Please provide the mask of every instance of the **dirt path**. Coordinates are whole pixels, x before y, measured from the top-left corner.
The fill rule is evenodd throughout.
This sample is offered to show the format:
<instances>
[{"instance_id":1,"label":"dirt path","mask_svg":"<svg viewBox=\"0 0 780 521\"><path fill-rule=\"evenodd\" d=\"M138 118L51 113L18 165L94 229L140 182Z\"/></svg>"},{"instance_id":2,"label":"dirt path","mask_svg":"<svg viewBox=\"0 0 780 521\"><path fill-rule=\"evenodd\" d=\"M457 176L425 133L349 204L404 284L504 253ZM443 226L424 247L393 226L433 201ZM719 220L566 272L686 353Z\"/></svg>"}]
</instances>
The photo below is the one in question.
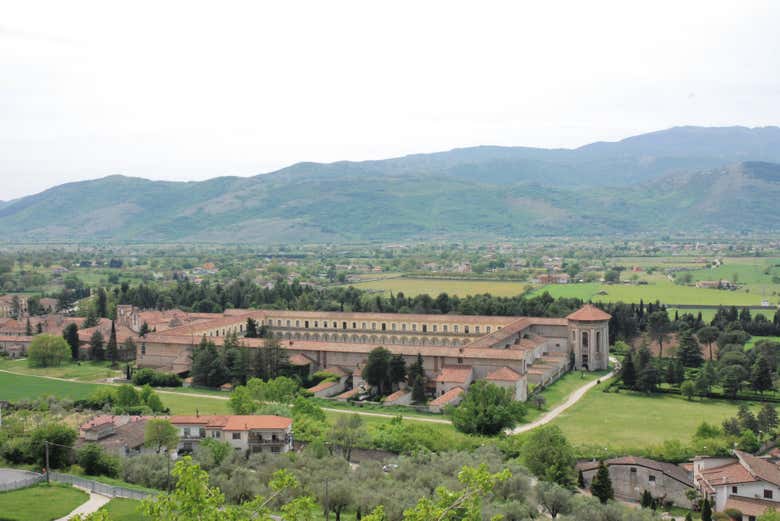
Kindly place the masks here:
<instances>
[{"instance_id":1,"label":"dirt path","mask_svg":"<svg viewBox=\"0 0 780 521\"><path fill-rule=\"evenodd\" d=\"M513 435L523 433L548 423L553 420L576 403L590 390L601 382L610 379L614 374L614 369L597 380L592 381L584 385L571 393L563 403L543 415L536 420L530 423L522 425L508 431L507 434ZM616 361L611 359L614 365Z\"/></svg>"},{"instance_id":2,"label":"dirt path","mask_svg":"<svg viewBox=\"0 0 780 521\"><path fill-rule=\"evenodd\" d=\"M79 506L67 515L55 521L65 521L69 520L77 515L85 516L95 512L111 500L108 496L101 495L79 487L75 487L83 490L89 494L89 499L84 503Z\"/></svg>"}]
</instances>

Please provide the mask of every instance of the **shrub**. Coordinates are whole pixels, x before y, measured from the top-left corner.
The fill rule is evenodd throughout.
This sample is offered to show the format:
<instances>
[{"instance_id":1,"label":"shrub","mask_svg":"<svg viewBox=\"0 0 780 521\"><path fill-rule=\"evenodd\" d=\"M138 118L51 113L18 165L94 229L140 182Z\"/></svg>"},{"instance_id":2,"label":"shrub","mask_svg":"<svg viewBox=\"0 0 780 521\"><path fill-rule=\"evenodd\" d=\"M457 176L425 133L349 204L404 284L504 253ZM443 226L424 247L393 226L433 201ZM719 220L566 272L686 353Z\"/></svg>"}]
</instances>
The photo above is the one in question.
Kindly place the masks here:
<instances>
[{"instance_id":1,"label":"shrub","mask_svg":"<svg viewBox=\"0 0 780 521\"><path fill-rule=\"evenodd\" d=\"M4 459L10 463L15 464L29 463L33 460L31 451L30 438L14 437L14 438L10 438L3 443L1 455Z\"/></svg>"},{"instance_id":2,"label":"shrub","mask_svg":"<svg viewBox=\"0 0 780 521\"><path fill-rule=\"evenodd\" d=\"M94 443L87 443L80 448L77 453L77 461L87 475L102 475L112 477L117 477L119 470L119 461L117 457L107 454L102 447Z\"/></svg>"},{"instance_id":3,"label":"shrub","mask_svg":"<svg viewBox=\"0 0 780 521\"><path fill-rule=\"evenodd\" d=\"M45 465L45 451L44 442L49 441L49 462L51 468L62 468L70 464L72 456L72 446L76 439L77 435L75 430L65 425L52 423L38 427L32 433L30 440L30 454L32 459L41 465Z\"/></svg>"},{"instance_id":4,"label":"shrub","mask_svg":"<svg viewBox=\"0 0 780 521\"><path fill-rule=\"evenodd\" d=\"M156 371L150 368L144 368L135 371L132 378L133 384L138 386L149 385L153 387L182 387L182 380L177 374Z\"/></svg>"}]
</instances>

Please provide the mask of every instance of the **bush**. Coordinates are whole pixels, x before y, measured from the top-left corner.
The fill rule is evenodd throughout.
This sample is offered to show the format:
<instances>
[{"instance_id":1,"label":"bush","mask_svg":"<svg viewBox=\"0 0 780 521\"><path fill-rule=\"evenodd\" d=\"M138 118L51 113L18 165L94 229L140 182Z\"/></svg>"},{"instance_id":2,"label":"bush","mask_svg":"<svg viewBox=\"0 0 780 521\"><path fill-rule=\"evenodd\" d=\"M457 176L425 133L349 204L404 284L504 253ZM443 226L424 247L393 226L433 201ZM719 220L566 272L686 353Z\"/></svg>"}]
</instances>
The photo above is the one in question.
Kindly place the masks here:
<instances>
[{"instance_id":1,"label":"bush","mask_svg":"<svg viewBox=\"0 0 780 521\"><path fill-rule=\"evenodd\" d=\"M153 387L182 387L182 380L178 375L171 373L159 372L149 368L144 368L135 371L132 378L133 384L138 386L149 385Z\"/></svg>"},{"instance_id":2,"label":"bush","mask_svg":"<svg viewBox=\"0 0 780 521\"><path fill-rule=\"evenodd\" d=\"M87 443L80 448L77 453L77 462L83 469L86 474L96 476L102 475L110 477L117 477L119 470L119 461L117 457L107 454L102 447L94 443Z\"/></svg>"},{"instance_id":3,"label":"bush","mask_svg":"<svg viewBox=\"0 0 780 521\"><path fill-rule=\"evenodd\" d=\"M10 438L3 443L1 455L8 463L17 464L28 463L33 461L30 443L30 438L15 437L14 438Z\"/></svg>"}]
</instances>

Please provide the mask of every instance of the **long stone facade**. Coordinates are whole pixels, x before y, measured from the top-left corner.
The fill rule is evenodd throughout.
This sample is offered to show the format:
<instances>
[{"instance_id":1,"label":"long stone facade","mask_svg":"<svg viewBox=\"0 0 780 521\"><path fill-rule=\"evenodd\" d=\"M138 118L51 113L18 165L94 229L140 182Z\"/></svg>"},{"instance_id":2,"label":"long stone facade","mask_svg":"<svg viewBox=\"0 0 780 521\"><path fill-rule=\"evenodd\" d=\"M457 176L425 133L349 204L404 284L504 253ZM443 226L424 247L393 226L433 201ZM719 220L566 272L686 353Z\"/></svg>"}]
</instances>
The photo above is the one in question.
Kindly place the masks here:
<instances>
[{"instance_id":1,"label":"long stone facade","mask_svg":"<svg viewBox=\"0 0 780 521\"><path fill-rule=\"evenodd\" d=\"M409 365L421 354L428 379L434 383L447 368L459 367L468 368L473 376L464 386L477 379L500 379L505 382L517 375L517 380L503 384L513 386L515 396L525 400L528 385L548 385L569 369L573 358L577 367L586 370L604 370L608 364L608 314L588 305L567 318L556 318L360 313L264 310L229 310L222 314L186 313L179 311L142 311L130 306L118 306L117 324L137 332L145 322L152 331L139 341L137 357L138 366L183 373L190 369L192 349L205 337L220 346L231 333L243 338L248 319L252 319L285 345L294 365L307 366L311 372L337 366L352 376L355 388L360 382L360 372L370 352L380 345L404 357ZM242 344L249 349L263 347L265 339L241 338Z\"/></svg>"}]
</instances>

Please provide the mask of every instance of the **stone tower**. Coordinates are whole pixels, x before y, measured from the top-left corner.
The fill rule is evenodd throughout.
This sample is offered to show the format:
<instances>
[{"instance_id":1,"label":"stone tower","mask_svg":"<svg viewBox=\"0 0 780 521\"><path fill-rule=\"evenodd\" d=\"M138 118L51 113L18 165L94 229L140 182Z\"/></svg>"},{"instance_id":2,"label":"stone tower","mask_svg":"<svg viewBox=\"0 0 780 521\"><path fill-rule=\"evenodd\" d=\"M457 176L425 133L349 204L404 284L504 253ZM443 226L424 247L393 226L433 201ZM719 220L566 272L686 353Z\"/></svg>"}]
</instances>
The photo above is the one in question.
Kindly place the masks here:
<instances>
[{"instance_id":1,"label":"stone tower","mask_svg":"<svg viewBox=\"0 0 780 521\"><path fill-rule=\"evenodd\" d=\"M570 346L574 353L575 369L591 371L608 369L609 360L609 321L612 316L591 304L587 304L575 312L567 316Z\"/></svg>"}]
</instances>

